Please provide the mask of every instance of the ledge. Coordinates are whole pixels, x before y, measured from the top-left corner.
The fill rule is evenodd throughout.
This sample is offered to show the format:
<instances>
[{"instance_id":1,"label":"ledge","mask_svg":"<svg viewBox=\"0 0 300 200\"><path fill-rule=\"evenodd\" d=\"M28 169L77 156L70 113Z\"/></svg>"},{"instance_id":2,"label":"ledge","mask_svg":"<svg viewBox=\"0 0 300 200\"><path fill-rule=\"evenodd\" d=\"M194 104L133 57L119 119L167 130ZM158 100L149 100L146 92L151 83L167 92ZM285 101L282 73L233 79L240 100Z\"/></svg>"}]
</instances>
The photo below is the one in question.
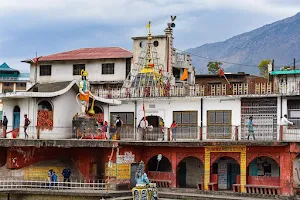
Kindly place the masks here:
<instances>
[{"instance_id":1,"label":"ledge","mask_svg":"<svg viewBox=\"0 0 300 200\"><path fill-rule=\"evenodd\" d=\"M6 139L2 138L0 141L0 147L38 147L36 148L45 147L72 148L73 147L101 147L108 148L113 147L113 143L118 142L118 146L146 146L161 147L159 146L166 147L194 147L217 146L233 146L231 145L239 146L243 145L244 146L287 146L290 142L268 141L254 141L256 142L248 141L226 141L222 142L218 141L180 141L172 142L150 141L115 141L111 140L111 141L104 140L72 139L45 140L43 139Z\"/></svg>"}]
</instances>

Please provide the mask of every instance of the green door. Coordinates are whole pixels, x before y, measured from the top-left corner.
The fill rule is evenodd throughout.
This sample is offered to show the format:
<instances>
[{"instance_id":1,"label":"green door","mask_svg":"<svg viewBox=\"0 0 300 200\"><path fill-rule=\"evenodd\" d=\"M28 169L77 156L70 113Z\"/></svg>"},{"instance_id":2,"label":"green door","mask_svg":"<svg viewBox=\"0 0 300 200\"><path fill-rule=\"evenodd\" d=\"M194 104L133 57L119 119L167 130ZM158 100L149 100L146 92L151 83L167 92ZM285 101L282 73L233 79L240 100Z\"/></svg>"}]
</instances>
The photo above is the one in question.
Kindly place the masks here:
<instances>
[{"instance_id":1,"label":"green door","mask_svg":"<svg viewBox=\"0 0 300 200\"><path fill-rule=\"evenodd\" d=\"M178 172L178 177L179 187L181 188L185 188L186 186L186 164L185 162L181 162L178 167L179 167Z\"/></svg>"}]
</instances>

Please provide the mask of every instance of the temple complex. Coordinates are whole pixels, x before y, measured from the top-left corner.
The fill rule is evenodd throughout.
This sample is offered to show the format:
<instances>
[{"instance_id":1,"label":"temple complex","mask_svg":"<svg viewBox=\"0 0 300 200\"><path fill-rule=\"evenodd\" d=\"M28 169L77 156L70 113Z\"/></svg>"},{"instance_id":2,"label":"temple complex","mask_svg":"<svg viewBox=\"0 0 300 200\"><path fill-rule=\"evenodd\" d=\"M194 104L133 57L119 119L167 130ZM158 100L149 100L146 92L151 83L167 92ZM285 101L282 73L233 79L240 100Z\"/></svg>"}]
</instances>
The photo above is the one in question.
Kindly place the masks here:
<instances>
[{"instance_id":1,"label":"temple complex","mask_svg":"<svg viewBox=\"0 0 300 200\"><path fill-rule=\"evenodd\" d=\"M145 168L149 181L156 184L158 188L193 188L204 191L231 191L237 193L245 193L292 196L296 195L300 184L300 74L300 69L274 70L274 63L269 63L268 78L243 73L195 74L191 55L176 51L173 45L176 17L171 17L163 35L152 35L150 21L147 25L147 36L133 37L133 53L120 47L88 48L59 53L23 61L30 65L30 81L32 86L25 91L19 92L9 92L0 95L4 103L3 110L8 119L8 126L2 130L2 136L7 138L0 140L0 177L21 180L45 180L49 169L55 169L60 180L62 170L67 164L72 172L71 180L87 181L104 180L110 189L117 190L124 185L133 188L136 184L135 175L141 161L145 164ZM27 129L29 137L25 139L24 122L22 118L26 114L31 121ZM17 117L13 111L19 107L20 126L15 127L14 122ZM286 114L290 124L283 123Z\"/></svg>"}]
</instances>

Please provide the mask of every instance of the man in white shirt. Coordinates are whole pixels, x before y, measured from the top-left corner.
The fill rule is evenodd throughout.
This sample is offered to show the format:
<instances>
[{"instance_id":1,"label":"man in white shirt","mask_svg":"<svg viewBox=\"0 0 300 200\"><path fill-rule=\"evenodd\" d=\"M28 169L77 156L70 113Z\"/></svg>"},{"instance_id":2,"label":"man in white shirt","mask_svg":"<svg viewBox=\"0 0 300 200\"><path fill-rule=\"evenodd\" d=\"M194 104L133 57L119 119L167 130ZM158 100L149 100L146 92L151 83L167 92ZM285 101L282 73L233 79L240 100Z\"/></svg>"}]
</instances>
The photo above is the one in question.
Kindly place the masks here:
<instances>
[{"instance_id":1,"label":"man in white shirt","mask_svg":"<svg viewBox=\"0 0 300 200\"><path fill-rule=\"evenodd\" d=\"M149 125L149 124L146 118L145 118L140 122L140 126L142 129L142 140L144 140L146 135L147 129Z\"/></svg>"},{"instance_id":2,"label":"man in white shirt","mask_svg":"<svg viewBox=\"0 0 300 200\"><path fill-rule=\"evenodd\" d=\"M294 125L294 123L289 121L287 118L287 117L286 113L283 118L281 120L281 124L283 127L283 133L286 133L287 131L288 124L289 125Z\"/></svg>"},{"instance_id":3,"label":"man in white shirt","mask_svg":"<svg viewBox=\"0 0 300 200\"><path fill-rule=\"evenodd\" d=\"M281 119L281 125L286 126L290 125L294 125L294 123L289 121L287 118L287 115L283 115L285 116Z\"/></svg>"}]
</instances>

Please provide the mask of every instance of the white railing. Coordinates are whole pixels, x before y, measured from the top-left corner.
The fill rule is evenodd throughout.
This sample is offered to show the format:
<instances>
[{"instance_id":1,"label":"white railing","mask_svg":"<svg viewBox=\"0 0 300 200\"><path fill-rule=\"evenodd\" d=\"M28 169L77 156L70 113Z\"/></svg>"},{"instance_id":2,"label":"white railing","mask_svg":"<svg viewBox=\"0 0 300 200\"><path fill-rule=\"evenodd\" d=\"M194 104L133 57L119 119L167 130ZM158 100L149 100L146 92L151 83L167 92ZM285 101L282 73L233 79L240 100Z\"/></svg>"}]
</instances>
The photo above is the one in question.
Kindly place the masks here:
<instances>
[{"instance_id":1,"label":"white railing","mask_svg":"<svg viewBox=\"0 0 300 200\"><path fill-rule=\"evenodd\" d=\"M16 189L22 190L31 189L53 189L60 190L64 189L79 190L83 192L85 191L98 190L96 191L102 190L106 190L107 188L107 183L104 182L104 180L98 180L87 182L50 182L47 180L43 181L27 180L9 180L11 179L6 180L0 179L0 190L4 191Z\"/></svg>"}]
</instances>

